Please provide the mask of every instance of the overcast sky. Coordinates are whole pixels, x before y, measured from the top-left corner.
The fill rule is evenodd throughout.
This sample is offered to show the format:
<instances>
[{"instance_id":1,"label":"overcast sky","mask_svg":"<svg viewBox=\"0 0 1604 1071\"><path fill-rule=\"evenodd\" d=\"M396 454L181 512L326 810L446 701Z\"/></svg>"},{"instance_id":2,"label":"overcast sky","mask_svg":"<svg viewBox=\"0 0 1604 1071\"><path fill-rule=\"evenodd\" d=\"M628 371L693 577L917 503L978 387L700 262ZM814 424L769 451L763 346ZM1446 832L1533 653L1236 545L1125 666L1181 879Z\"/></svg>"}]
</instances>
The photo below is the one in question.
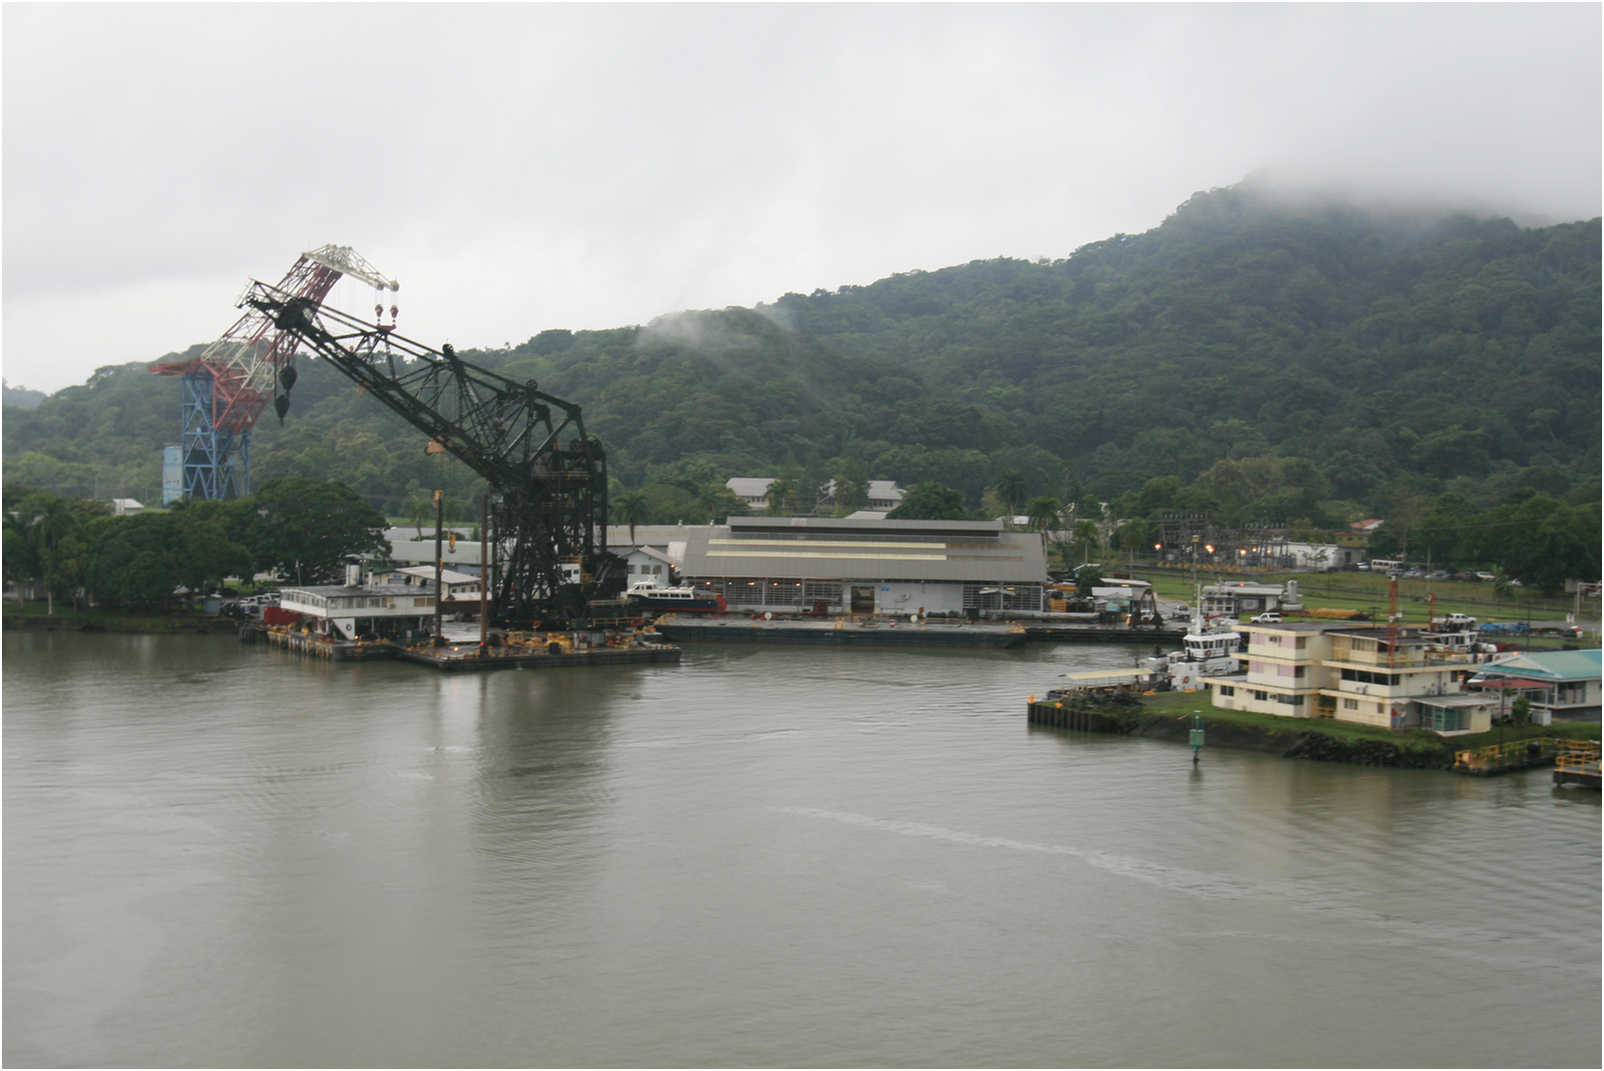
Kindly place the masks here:
<instances>
[{"instance_id":1,"label":"overcast sky","mask_svg":"<svg viewBox=\"0 0 1604 1071\"><path fill-rule=\"evenodd\" d=\"M946 5L148 5L5 4L3 33L3 374L11 385L51 390L82 382L98 366L150 360L222 334L248 276L277 282L302 250L345 243L400 281L401 331L426 343L497 347L551 328L611 328L687 308L722 308L997 256L1062 258L1089 241L1151 229L1195 191L1232 184L1256 169L1478 204L1534 222L1590 218L1600 213L1600 6ZM331 303L366 316L372 293L346 282Z\"/></svg>"}]
</instances>

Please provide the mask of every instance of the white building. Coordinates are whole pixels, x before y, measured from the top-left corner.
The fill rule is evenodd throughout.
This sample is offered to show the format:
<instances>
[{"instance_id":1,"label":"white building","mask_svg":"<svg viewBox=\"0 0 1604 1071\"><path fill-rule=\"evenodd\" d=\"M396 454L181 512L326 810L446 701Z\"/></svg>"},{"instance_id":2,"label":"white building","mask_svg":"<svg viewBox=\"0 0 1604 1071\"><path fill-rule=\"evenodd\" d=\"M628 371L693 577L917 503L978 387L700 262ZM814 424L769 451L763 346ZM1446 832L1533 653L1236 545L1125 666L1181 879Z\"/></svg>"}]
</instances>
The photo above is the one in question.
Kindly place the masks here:
<instances>
[{"instance_id":1,"label":"white building","mask_svg":"<svg viewBox=\"0 0 1604 1071\"><path fill-rule=\"evenodd\" d=\"M1203 613L1207 616L1246 617L1267 610L1280 610L1289 602L1285 585L1233 581L1204 586L1201 591Z\"/></svg>"},{"instance_id":2,"label":"white building","mask_svg":"<svg viewBox=\"0 0 1604 1071\"><path fill-rule=\"evenodd\" d=\"M482 592L482 586L479 575L460 572L452 569L441 568L439 581L445 603L479 603ZM394 572L394 581L413 588L425 589L431 593L436 590L435 568L431 565L402 567Z\"/></svg>"},{"instance_id":3,"label":"white building","mask_svg":"<svg viewBox=\"0 0 1604 1071\"><path fill-rule=\"evenodd\" d=\"M347 566L346 584L281 588L277 617L293 615L293 623L304 627L313 634L333 640L388 639L408 643L432 634L435 603L433 588L396 580L363 580L360 567L353 562Z\"/></svg>"},{"instance_id":4,"label":"white building","mask_svg":"<svg viewBox=\"0 0 1604 1071\"><path fill-rule=\"evenodd\" d=\"M1472 657L1449 652L1428 643L1417 630L1339 623L1301 621L1239 626L1248 638L1245 673L1206 678L1217 707L1296 717L1323 717L1385 728L1423 728L1444 733L1485 731L1491 726L1497 698L1464 691L1463 678L1481 667Z\"/></svg>"},{"instance_id":5,"label":"white building","mask_svg":"<svg viewBox=\"0 0 1604 1071\"><path fill-rule=\"evenodd\" d=\"M756 478L748 477L732 477L726 480L727 489L754 511L762 511L768 508L768 490L777 478L767 477Z\"/></svg>"},{"instance_id":6,"label":"white building","mask_svg":"<svg viewBox=\"0 0 1604 1071\"><path fill-rule=\"evenodd\" d=\"M612 548L614 553L623 557L626 563L626 591L640 583L648 583L654 587L673 587L675 568L667 554L648 545L630 548Z\"/></svg>"}]
</instances>

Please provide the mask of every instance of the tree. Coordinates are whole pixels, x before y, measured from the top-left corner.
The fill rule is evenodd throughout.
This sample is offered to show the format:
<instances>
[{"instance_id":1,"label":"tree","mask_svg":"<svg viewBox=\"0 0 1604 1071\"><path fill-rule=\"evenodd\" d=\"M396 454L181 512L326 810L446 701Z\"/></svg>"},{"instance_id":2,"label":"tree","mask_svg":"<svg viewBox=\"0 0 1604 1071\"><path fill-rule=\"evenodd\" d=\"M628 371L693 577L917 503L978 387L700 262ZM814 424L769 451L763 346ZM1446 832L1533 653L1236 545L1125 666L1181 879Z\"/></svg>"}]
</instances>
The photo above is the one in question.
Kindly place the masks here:
<instances>
[{"instance_id":1,"label":"tree","mask_svg":"<svg viewBox=\"0 0 1604 1071\"><path fill-rule=\"evenodd\" d=\"M1048 496L1038 496L1031 499L1025 506L1029 525L1032 529L1042 533L1044 537L1051 528L1058 523L1059 518L1064 506L1058 499Z\"/></svg>"},{"instance_id":2,"label":"tree","mask_svg":"<svg viewBox=\"0 0 1604 1071\"><path fill-rule=\"evenodd\" d=\"M1089 559L1091 554L1100 548L1100 532L1095 522L1088 520L1084 520L1076 523L1073 534L1073 544L1080 549L1084 561Z\"/></svg>"},{"instance_id":3,"label":"tree","mask_svg":"<svg viewBox=\"0 0 1604 1071\"><path fill-rule=\"evenodd\" d=\"M711 481L701 485L697 497L697 503L709 523L718 524L725 523L730 516L740 516L748 514L749 510L747 504L722 483Z\"/></svg>"},{"instance_id":4,"label":"tree","mask_svg":"<svg viewBox=\"0 0 1604 1071\"><path fill-rule=\"evenodd\" d=\"M1017 512L1017 504L1024 499L1026 489L1023 475L1017 469L1009 469L1001 474L997 481L995 488L1007 511L1007 516L1011 519Z\"/></svg>"},{"instance_id":5,"label":"tree","mask_svg":"<svg viewBox=\"0 0 1604 1071\"><path fill-rule=\"evenodd\" d=\"M785 515L796 508L796 504L800 494L798 483L793 479L781 477L771 481L767 491L767 512L771 515Z\"/></svg>"},{"instance_id":6,"label":"tree","mask_svg":"<svg viewBox=\"0 0 1604 1071\"><path fill-rule=\"evenodd\" d=\"M624 493L613 500L613 511L616 522L628 524L631 544L635 543L636 524L646 521L649 505L646 495L638 490Z\"/></svg>"},{"instance_id":7,"label":"tree","mask_svg":"<svg viewBox=\"0 0 1604 1071\"><path fill-rule=\"evenodd\" d=\"M409 497L406 504L408 522L415 527L415 536L420 542L423 538L423 525L432 518L433 512L432 504L428 495L419 493Z\"/></svg>"},{"instance_id":8,"label":"tree","mask_svg":"<svg viewBox=\"0 0 1604 1071\"><path fill-rule=\"evenodd\" d=\"M1102 575L1100 567L1095 563L1088 563L1082 565L1075 570L1075 581L1077 593L1084 597L1090 598L1093 593L1093 588L1102 583Z\"/></svg>"},{"instance_id":9,"label":"tree","mask_svg":"<svg viewBox=\"0 0 1604 1071\"><path fill-rule=\"evenodd\" d=\"M869 504L867 471L862 462L852 458L843 458L836 462L834 473L835 484L833 500L837 514L845 514L866 508Z\"/></svg>"},{"instance_id":10,"label":"tree","mask_svg":"<svg viewBox=\"0 0 1604 1071\"><path fill-rule=\"evenodd\" d=\"M913 485L907 492L902 502L886 516L891 519L935 519L962 520L970 518L960 493L951 487L931 481L925 481Z\"/></svg>"},{"instance_id":11,"label":"tree","mask_svg":"<svg viewBox=\"0 0 1604 1071\"><path fill-rule=\"evenodd\" d=\"M251 549L256 564L292 576L297 584L328 583L340 578L345 556L360 554L385 555L389 549L382 535L386 518L342 483L306 477L286 477L271 481L247 501L255 516Z\"/></svg>"},{"instance_id":12,"label":"tree","mask_svg":"<svg viewBox=\"0 0 1604 1071\"><path fill-rule=\"evenodd\" d=\"M7 578L20 583L36 582L44 588L47 604L47 615L52 614L55 591L65 588L69 575L61 552L64 541L74 533L78 524L68 500L47 492L34 492L23 499L14 510L8 511L4 519L5 534L4 538L5 570Z\"/></svg>"}]
</instances>

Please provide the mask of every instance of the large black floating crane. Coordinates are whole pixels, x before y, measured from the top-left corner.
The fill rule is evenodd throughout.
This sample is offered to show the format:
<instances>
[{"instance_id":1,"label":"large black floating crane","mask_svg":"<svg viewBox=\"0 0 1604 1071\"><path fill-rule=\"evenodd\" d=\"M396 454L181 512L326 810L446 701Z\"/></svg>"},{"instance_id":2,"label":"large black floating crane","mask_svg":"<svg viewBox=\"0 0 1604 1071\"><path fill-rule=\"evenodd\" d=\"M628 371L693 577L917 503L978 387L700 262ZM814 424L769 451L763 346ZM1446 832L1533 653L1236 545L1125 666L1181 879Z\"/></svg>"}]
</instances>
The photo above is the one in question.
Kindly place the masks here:
<instances>
[{"instance_id":1,"label":"large black floating crane","mask_svg":"<svg viewBox=\"0 0 1604 1071\"><path fill-rule=\"evenodd\" d=\"M539 391L534 381L518 382L468 363L446 343L438 351L395 333L393 326L376 325L253 279L240 303L265 313L280 330L297 336L317 355L428 436L430 451L452 453L487 481L493 496L491 547L499 547L494 610L497 623L513 627L568 628L588 622L590 601L618 597L624 586L624 562L606 549L607 481L604 451L599 441L585 434L580 406ZM286 397L291 384L280 383Z\"/></svg>"}]
</instances>

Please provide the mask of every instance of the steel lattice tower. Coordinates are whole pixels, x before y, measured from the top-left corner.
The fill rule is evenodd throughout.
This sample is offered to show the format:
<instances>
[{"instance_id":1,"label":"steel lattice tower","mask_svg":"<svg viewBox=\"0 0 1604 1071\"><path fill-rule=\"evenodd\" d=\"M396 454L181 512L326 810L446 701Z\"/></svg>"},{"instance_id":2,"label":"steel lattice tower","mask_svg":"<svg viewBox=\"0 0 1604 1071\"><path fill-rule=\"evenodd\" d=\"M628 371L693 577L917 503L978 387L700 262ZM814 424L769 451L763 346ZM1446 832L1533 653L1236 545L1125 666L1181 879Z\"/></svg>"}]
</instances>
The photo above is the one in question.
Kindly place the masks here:
<instances>
[{"instance_id":1,"label":"steel lattice tower","mask_svg":"<svg viewBox=\"0 0 1604 1071\"><path fill-rule=\"evenodd\" d=\"M271 398L281 419L287 407L287 395L297 376L293 364L300 338L277 328L260 310L251 307L218 339L193 360L156 364L154 374L182 376L181 447L184 498L231 499L251 494L249 459L252 429ZM327 245L301 255L277 286L280 291L320 304L341 277L347 275L369 283L378 291L398 291L398 283L383 276L348 246ZM398 311L393 304L388 308L392 324ZM375 314L382 317L385 310L381 301Z\"/></svg>"}]
</instances>

